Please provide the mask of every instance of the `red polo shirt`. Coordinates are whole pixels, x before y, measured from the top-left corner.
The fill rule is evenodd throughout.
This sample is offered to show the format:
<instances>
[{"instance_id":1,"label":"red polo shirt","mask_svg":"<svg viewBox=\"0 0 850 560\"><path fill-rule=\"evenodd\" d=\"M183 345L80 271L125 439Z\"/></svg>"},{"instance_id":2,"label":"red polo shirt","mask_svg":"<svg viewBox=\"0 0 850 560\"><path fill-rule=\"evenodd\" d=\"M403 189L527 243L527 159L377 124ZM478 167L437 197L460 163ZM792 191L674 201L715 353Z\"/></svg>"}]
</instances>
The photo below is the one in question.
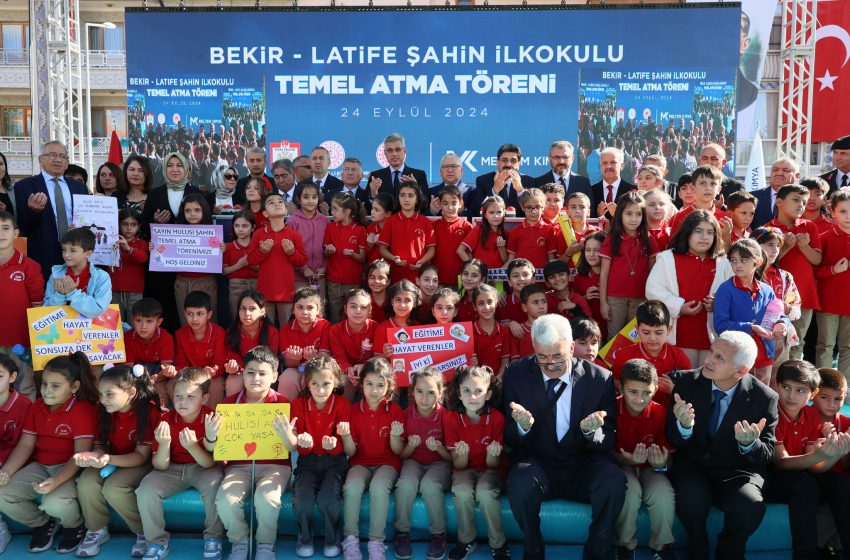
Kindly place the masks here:
<instances>
[{"instance_id":1,"label":"red polo shirt","mask_svg":"<svg viewBox=\"0 0 850 560\"><path fill-rule=\"evenodd\" d=\"M228 340L227 355L227 360L233 359L238 363L240 368L244 367L243 357L251 350L261 345L260 340L261 333L266 330L266 341L263 345L267 346L277 355L279 351L279 331L270 324L262 326L253 337L249 335L239 325L240 342L238 350L234 349L229 346L229 333L227 333Z\"/></svg>"},{"instance_id":2,"label":"red polo shirt","mask_svg":"<svg viewBox=\"0 0 850 560\"><path fill-rule=\"evenodd\" d=\"M701 302L708 296L715 277L716 267L716 260L708 256L702 258L690 253L682 254L674 253L674 259L679 290L679 296L687 302ZM697 315L690 316L680 315L677 320L676 337L676 345L683 348L706 350L710 347L708 332L708 313L704 306Z\"/></svg>"},{"instance_id":3,"label":"red polo shirt","mask_svg":"<svg viewBox=\"0 0 850 560\"><path fill-rule=\"evenodd\" d=\"M603 341L607 339L607 322L601 317L600 302L600 298L587 299L587 290L592 287L599 288L600 276L591 269L587 275L576 275L572 280L572 291L577 294L585 298L588 303L592 313L592 317L598 324L601 331Z\"/></svg>"},{"instance_id":4,"label":"red polo shirt","mask_svg":"<svg viewBox=\"0 0 850 560\"><path fill-rule=\"evenodd\" d=\"M77 439L94 439L97 425L97 412L94 404L72 397L68 401L59 406L55 411L51 411L49 406L40 398L30 407L23 428L23 433L36 436L35 448L32 457L32 461L45 465L58 465L67 462L75 452L73 448Z\"/></svg>"},{"instance_id":5,"label":"red polo shirt","mask_svg":"<svg viewBox=\"0 0 850 560\"><path fill-rule=\"evenodd\" d=\"M222 257L224 267L234 266L242 257L248 257L251 252L251 245L243 246L235 239L226 245L226 250ZM235 279L254 279L258 277L258 270L250 266L246 266L228 275L228 278Z\"/></svg>"},{"instance_id":6,"label":"red polo shirt","mask_svg":"<svg viewBox=\"0 0 850 560\"><path fill-rule=\"evenodd\" d=\"M527 314L522 308L522 303L517 293L511 293L505 297L504 304L499 304L497 308L496 315L497 320L504 322L514 321L521 324L528 320Z\"/></svg>"},{"instance_id":7,"label":"red polo shirt","mask_svg":"<svg viewBox=\"0 0 850 560\"><path fill-rule=\"evenodd\" d=\"M110 455L124 455L134 452L137 446L138 418L133 408L127 412L115 412L110 415L110 432L108 436L108 445L98 442L102 446L107 449ZM153 445L155 428L159 424L162 414L158 406L152 403L149 407L149 414L146 428L141 443L147 445Z\"/></svg>"},{"instance_id":8,"label":"red polo shirt","mask_svg":"<svg viewBox=\"0 0 850 560\"><path fill-rule=\"evenodd\" d=\"M204 419L207 414L213 412L211 408L203 406L195 419L192 423L188 423L173 409L163 414L160 420L165 422L169 425L171 437L170 448L170 462L173 464L191 464L196 463L195 459L182 445L178 436L183 429L188 428L195 433L199 445L203 445L203 439L205 436L205 428ZM153 447L153 452L156 453L160 444L154 438Z\"/></svg>"},{"instance_id":9,"label":"red polo shirt","mask_svg":"<svg viewBox=\"0 0 850 560\"><path fill-rule=\"evenodd\" d=\"M278 393L271 388L262 403L266 404L289 403L289 401L285 396ZM229 396L223 400L221 404L244 404L246 398L244 389L237 393ZM291 460L287 458L278 460L257 460L256 464L270 464L291 465ZM245 461L227 461L228 465L252 464L252 461L247 460ZM292 408L290 408L290 418L295 418L292 412Z\"/></svg>"},{"instance_id":10,"label":"red polo shirt","mask_svg":"<svg viewBox=\"0 0 850 560\"><path fill-rule=\"evenodd\" d=\"M617 349L613 356L612 372L615 379L619 381L621 371L626 362L631 359L642 359L648 361L655 367L659 377L664 376L675 370L687 370L692 368L690 360L681 349L668 343L664 344L658 356L654 356L645 350L640 341Z\"/></svg>"},{"instance_id":11,"label":"red polo shirt","mask_svg":"<svg viewBox=\"0 0 850 560\"><path fill-rule=\"evenodd\" d=\"M0 466L5 463L20 438L28 412L33 403L26 397L17 392L12 388L10 388L7 400L0 409Z\"/></svg>"},{"instance_id":12,"label":"red polo shirt","mask_svg":"<svg viewBox=\"0 0 850 560\"><path fill-rule=\"evenodd\" d=\"M136 332L134 328L125 334L125 343L126 363L132 364L137 363L159 363L170 364L174 362L175 356L174 340L171 334L161 328L157 328L153 337L147 341L143 340Z\"/></svg>"},{"instance_id":13,"label":"red polo shirt","mask_svg":"<svg viewBox=\"0 0 850 560\"><path fill-rule=\"evenodd\" d=\"M613 254L612 240L610 236L606 238L600 250L600 257L611 261L607 287L607 297L645 298L645 288L650 270L649 260L659 252L655 238L649 237L649 252L638 235L630 236L624 233L621 237L618 255Z\"/></svg>"},{"instance_id":14,"label":"red polo shirt","mask_svg":"<svg viewBox=\"0 0 850 560\"><path fill-rule=\"evenodd\" d=\"M505 420L501 412L488 406L486 412L481 415L478 423L473 423L467 415L452 411L445 411L443 430L445 435L445 443L447 447L453 447L460 441L465 441L469 446L469 451L467 469L472 469L479 473L489 469L486 464L487 446L493 441L503 442ZM503 452L500 461L504 467L506 456Z\"/></svg>"},{"instance_id":15,"label":"red polo shirt","mask_svg":"<svg viewBox=\"0 0 850 560\"><path fill-rule=\"evenodd\" d=\"M337 362L343 372L352 366L364 363L373 356L376 322L368 318L362 328L358 332L353 331L346 319L330 327L321 343L321 350L330 354Z\"/></svg>"},{"instance_id":16,"label":"red polo shirt","mask_svg":"<svg viewBox=\"0 0 850 560\"><path fill-rule=\"evenodd\" d=\"M45 284L39 264L16 250L8 261L0 266L0 293L4 299L3 314L3 327L0 331L0 346L13 346L18 343L26 347L30 346L27 316L26 312L27 308L41 306L44 300Z\"/></svg>"},{"instance_id":17,"label":"red polo shirt","mask_svg":"<svg viewBox=\"0 0 850 560\"><path fill-rule=\"evenodd\" d=\"M556 257L562 256L566 251L568 247L559 223L557 221L553 226L553 237ZM575 231L576 242L581 242L589 235L597 231L601 231L601 228L588 224L586 224L584 231L580 233Z\"/></svg>"},{"instance_id":18,"label":"red polo shirt","mask_svg":"<svg viewBox=\"0 0 850 560\"><path fill-rule=\"evenodd\" d=\"M780 403L779 410L779 420L775 430L776 436L776 445L784 445L786 452L791 456L797 456L805 454L807 445L816 443L821 436L821 428L822 424L819 413L814 407L804 406L801 410L797 420L792 420L785 412Z\"/></svg>"},{"instance_id":19,"label":"red polo shirt","mask_svg":"<svg viewBox=\"0 0 850 560\"><path fill-rule=\"evenodd\" d=\"M132 248L129 254L121 248L121 263L119 267L107 269L111 278L113 291L120 292L142 293L144 289L144 284L146 265L149 259L148 244L144 239L135 238L127 244Z\"/></svg>"},{"instance_id":20,"label":"red polo shirt","mask_svg":"<svg viewBox=\"0 0 850 560\"><path fill-rule=\"evenodd\" d=\"M188 367L219 367L214 378L225 374L224 364L227 360L227 353L225 341L226 333L223 328L216 324L208 323L205 335L200 340L196 340L194 333L188 324L180 328L175 334L177 351L174 366L179 370Z\"/></svg>"},{"instance_id":21,"label":"red polo shirt","mask_svg":"<svg viewBox=\"0 0 850 560\"><path fill-rule=\"evenodd\" d=\"M391 262L391 279L393 283L406 279L413 281L418 277L418 270L411 270L410 266L423 257L427 249L436 245L436 240L431 222L427 217L415 211L411 217L406 217L402 212L398 212L387 218L380 234L379 243L388 247L391 254L407 262L407 266L399 267Z\"/></svg>"},{"instance_id":22,"label":"red polo shirt","mask_svg":"<svg viewBox=\"0 0 850 560\"><path fill-rule=\"evenodd\" d=\"M464 218L458 218L450 222L443 217L432 223L436 244L436 253L432 262L437 266L440 285L457 286L458 281L461 271L462 262L457 253L457 249L474 227Z\"/></svg>"},{"instance_id":23,"label":"red polo shirt","mask_svg":"<svg viewBox=\"0 0 850 560\"><path fill-rule=\"evenodd\" d=\"M297 346L303 348L310 346L314 347L319 352L322 348L322 342L331 326L329 322L323 318L319 318L305 333L294 319L282 327L280 331L279 344L281 352L285 353L286 349L292 346Z\"/></svg>"},{"instance_id":24,"label":"red polo shirt","mask_svg":"<svg viewBox=\"0 0 850 560\"><path fill-rule=\"evenodd\" d=\"M511 354L512 358L517 359L535 354L531 336L531 326L528 322L528 318L525 322L521 323L524 333L522 337L518 338L511 336L512 348Z\"/></svg>"},{"instance_id":25,"label":"red polo shirt","mask_svg":"<svg viewBox=\"0 0 850 560\"><path fill-rule=\"evenodd\" d=\"M378 242L376 242L370 250L367 245L366 265L370 264L373 262L382 258ZM373 222L367 226L366 230L367 238L369 234L378 234L379 238L383 227L383 223Z\"/></svg>"},{"instance_id":26,"label":"red polo shirt","mask_svg":"<svg viewBox=\"0 0 850 560\"><path fill-rule=\"evenodd\" d=\"M429 450L426 445L426 439L433 437L438 441L445 444L443 429L443 417L446 411L438 402L431 415L424 417L417 410L416 404L412 403L404 412L405 416L405 432L404 437L408 438L412 435L418 435L420 439L420 444L409 457L423 465L429 465L444 460L437 452Z\"/></svg>"},{"instance_id":27,"label":"red polo shirt","mask_svg":"<svg viewBox=\"0 0 850 560\"><path fill-rule=\"evenodd\" d=\"M356 454L350 458L350 465L378 466L383 465L388 465L399 471L401 467L401 458L392 451L389 443L391 423L395 421L404 423L405 419L403 410L396 404L385 399L378 405L376 410L372 410L363 399L352 406L350 422L351 435L357 445Z\"/></svg>"},{"instance_id":28,"label":"red polo shirt","mask_svg":"<svg viewBox=\"0 0 850 560\"><path fill-rule=\"evenodd\" d=\"M824 214L820 214L816 219L811 221L817 228L821 235L825 232L832 230L835 225L835 221L829 217Z\"/></svg>"},{"instance_id":29,"label":"red polo shirt","mask_svg":"<svg viewBox=\"0 0 850 560\"><path fill-rule=\"evenodd\" d=\"M339 222L333 221L326 228L324 234L323 245L333 244L336 252L328 256L327 281L343 284L360 284L363 265L352 258L344 255L344 251L349 248L354 254L367 249L366 236L366 228L352 221L347 226Z\"/></svg>"},{"instance_id":30,"label":"red polo shirt","mask_svg":"<svg viewBox=\"0 0 850 560\"><path fill-rule=\"evenodd\" d=\"M388 330L400 327L395 318L391 318L376 324L375 328L375 332L372 350L374 356L383 356L383 347L388 341ZM410 322L409 327L414 325L417 323Z\"/></svg>"},{"instance_id":31,"label":"red polo shirt","mask_svg":"<svg viewBox=\"0 0 850 560\"><path fill-rule=\"evenodd\" d=\"M304 266L307 261L306 253L300 233L284 226L280 231L274 231L269 223L262 228L255 231L250 245L249 264L259 265L257 289L266 296L267 300L271 302L291 302L295 286L295 276L294 267ZM263 253L260 247L260 243L270 238L275 243L269 253ZM288 256L283 249L282 242L285 238L294 244L294 252Z\"/></svg>"},{"instance_id":32,"label":"red polo shirt","mask_svg":"<svg viewBox=\"0 0 850 560\"><path fill-rule=\"evenodd\" d=\"M502 360L510 357L511 351L511 341L513 338L509 329L497 322L492 331L488 334L476 321L473 325L474 333L474 344L475 352L479 366L489 366L494 372L498 373L501 367Z\"/></svg>"},{"instance_id":33,"label":"red polo shirt","mask_svg":"<svg viewBox=\"0 0 850 560\"><path fill-rule=\"evenodd\" d=\"M696 210L696 206L692 204L685 207L678 211L670 220L670 233L669 237L672 238L681 226L687 216L695 210ZM726 212L714 206L712 208L712 213L719 223L722 218L729 216Z\"/></svg>"},{"instance_id":34,"label":"red polo shirt","mask_svg":"<svg viewBox=\"0 0 850 560\"><path fill-rule=\"evenodd\" d=\"M548 312L562 315L568 319L572 319L577 316L584 316L592 319L592 311L589 304L585 298L573 292L570 293L569 301L575 304L574 308L570 310L560 310L559 305L566 300L561 299L553 289L546 292Z\"/></svg>"},{"instance_id":35,"label":"red polo shirt","mask_svg":"<svg viewBox=\"0 0 850 560\"><path fill-rule=\"evenodd\" d=\"M632 416L627 409L621 395L617 399L617 426L616 445L618 450L622 449L629 453L633 452L638 443L642 443L647 446L654 444L672 451L672 447L668 443L665 436L666 420L666 408L652 400L639 416ZM648 464L639 465L645 468Z\"/></svg>"},{"instance_id":36,"label":"red polo shirt","mask_svg":"<svg viewBox=\"0 0 850 560\"><path fill-rule=\"evenodd\" d=\"M496 241L499 236L498 232L491 232L487 237L486 241L482 242L483 228L479 225L470 230L461 243L471 252L473 257L478 259L485 263L490 269L502 268L505 262L500 253L496 244Z\"/></svg>"},{"instance_id":37,"label":"red polo shirt","mask_svg":"<svg viewBox=\"0 0 850 560\"><path fill-rule=\"evenodd\" d=\"M309 433L313 439L313 448L298 448L299 454L336 455L343 453L342 438L337 435L336 431L337 425L341 422L348 422L351 416L351 404L341 395L333 394L322 409L318 409L313 399L310 395L296 398L291 405L291 418L297 418L296 427L298 433ZM323 436L331 436L337 438L337 445L331 450L326 450L322 445Z\"/></svg>"},{"instance_id":38,"label":"red polo shirt","mask_svg":"<svg viewBox=\"0 0 850 560\"><path fill-rule=\"evenodd\" d=\"M821 235L820 240L823 250L823 260L817 268L817 286L822 312L826 313L850 316L850 300L847 296L847 289L850 284L850 270L837 274L833 273L833 266L843 258L850 258L850 236L837 226Z\"/></svg>"},{"instance_id":39,"label":"red polo shirt","mask_svg":"<svg viewBox=\"0 0 850 560\"><path fill-rule=\"evenodd\" d=\"M551 226L547 225L541 220L532 225L525 219L520 225L515 227L508 233L507 248L508 253L517 256L528 259L537 268L543 268L549 260L549 253L555 250Z\"/></svg>"},{"instance_id":40,"label":"red polo shirt","mask_svg":"<svg viewBox=\"0 0 850 560\"><path fill-rule=\"evenodd\" d=\"M791 273L796 284L801 297L803 309L820 310L817 286L815 282L814 267L805 257L799 247L795 244L778 262L779 267ZM808 220L798 219L793 225L789 226L780 223L777 218L767 224L767 226L774 227L785 233L791 233L795 234L808 233L810 237L810 247L818 252L822 251L821 238L817 226Z\"/></svg>"}]
</instances>

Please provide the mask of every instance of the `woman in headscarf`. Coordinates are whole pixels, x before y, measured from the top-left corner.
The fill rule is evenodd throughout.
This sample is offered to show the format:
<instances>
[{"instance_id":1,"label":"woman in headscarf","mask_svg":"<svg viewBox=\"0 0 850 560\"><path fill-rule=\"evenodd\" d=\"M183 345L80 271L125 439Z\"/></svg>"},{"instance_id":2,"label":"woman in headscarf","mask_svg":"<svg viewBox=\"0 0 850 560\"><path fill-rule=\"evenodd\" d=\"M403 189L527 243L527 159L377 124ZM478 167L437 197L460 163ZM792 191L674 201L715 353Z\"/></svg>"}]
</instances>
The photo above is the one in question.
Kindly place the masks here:
<instances>
[{"instance_id":1,"label":"woman in headscarf","mask_svg":"<svg viewBox=\"0 0 850 560\"><path fill-rule=\"evenodd\" d=\"M235 203L233 199L238 178L238 172L235 168L225 164L221 164L215 168L211 174L211 181L214 191L210 200L214 214L220 214L224 207L233 207Z\"/></svg>"}]
</instances>

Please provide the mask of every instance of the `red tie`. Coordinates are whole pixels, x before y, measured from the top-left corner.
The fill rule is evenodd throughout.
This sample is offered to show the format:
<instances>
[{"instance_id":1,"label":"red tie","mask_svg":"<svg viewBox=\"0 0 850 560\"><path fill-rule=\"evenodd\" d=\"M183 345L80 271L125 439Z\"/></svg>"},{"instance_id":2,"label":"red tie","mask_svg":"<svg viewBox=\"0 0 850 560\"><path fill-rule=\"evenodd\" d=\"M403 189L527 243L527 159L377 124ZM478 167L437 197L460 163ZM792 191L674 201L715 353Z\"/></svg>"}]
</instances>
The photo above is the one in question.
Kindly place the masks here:
<instances>
[{"instance_id":1,"label":"red tie","mask_svg":"<svg viewBox=\"0 0 850 560\"><path fill-rule=\"evenodd\" d=\"M606 203L610 203L613 202L613 185L608 185L607 188L608 190L606 198Z\"/></svg>"}]
</instances>

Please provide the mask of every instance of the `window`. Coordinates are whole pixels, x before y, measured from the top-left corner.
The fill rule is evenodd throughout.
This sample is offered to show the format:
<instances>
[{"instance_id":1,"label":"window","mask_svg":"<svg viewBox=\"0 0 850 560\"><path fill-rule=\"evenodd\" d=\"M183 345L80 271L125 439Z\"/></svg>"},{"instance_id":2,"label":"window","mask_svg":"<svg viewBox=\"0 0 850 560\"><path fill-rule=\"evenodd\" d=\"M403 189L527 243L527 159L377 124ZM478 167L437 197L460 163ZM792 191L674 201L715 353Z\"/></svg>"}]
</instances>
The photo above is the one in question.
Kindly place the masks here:
<instances>
[{"instance_id":1,"label":"window","mask_svg":"<svg viewBox=\"0 0 850 560\"><path fill-rule=\"evenodd\" d=\"M95 27L89 27L89 49L94 50L119 51L125 50L124 37L124 29L123 24L116 24L115 29L110 29Z\"/></svg>"},{"instance_id":2,"label":"window","mask_svg":"<svg viewBox=\"0 0 850 560\"><path fill-rule=\"evenodd\" d=\"M29 41L29 25L25 23L13 23L4 23L0 24L0 38L2 38L2 49L7 50L18 51L26 49Z\"/></svg>"},{"instance_id":3,"label":"window","mask_svg":"<svg viewBox=\"0 0 850 560\"><path fill-rule=\"evenodd\" d=\"M31 109L28 107L0 107L0 136L9 137L24 137L29 136L31 124Z\"/></svg>"},{"instance_id":4,"label":"window","mask_svg":"<svg viewBox=\"0 0 850 560\"><path fill-rule=\"evenodd\" d=\"M126 124L127 120L126 112L126 108L92 108L92 135L94 138L111 136L113 128L121 139L127 136Z\"/></svg>"}]
</instances>

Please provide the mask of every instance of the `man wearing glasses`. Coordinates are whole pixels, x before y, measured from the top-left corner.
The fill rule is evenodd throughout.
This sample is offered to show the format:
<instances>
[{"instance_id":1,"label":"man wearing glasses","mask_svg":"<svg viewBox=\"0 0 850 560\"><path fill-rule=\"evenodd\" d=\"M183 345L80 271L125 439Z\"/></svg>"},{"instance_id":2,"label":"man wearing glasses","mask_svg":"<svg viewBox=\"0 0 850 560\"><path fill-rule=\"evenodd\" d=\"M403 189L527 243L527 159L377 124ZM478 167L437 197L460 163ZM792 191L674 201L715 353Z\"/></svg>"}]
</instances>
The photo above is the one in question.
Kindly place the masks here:
<instances>
[{"instance_id":1,"label":"man wearing glasses","mask_svg":"<svg viewBox=\"0 0 850 560\"><path fill-rule=\"evenodd\" d=\"M574 160L574 147L570 142L562 140L553 142L550 147L548 157L551 169L552 170L534 179L535 187L539 188L546 184L553 183L559 184L564 188L565 196L577 192L585 193L590 198L592 195L591 186L588 178L580 175L573 174L571 170Z\"/></svg>"},{"instance_id":2,"label":"man wearing glasses","mask_svg":"<svg viewBox=\"0 0 850 560\"><path fill-rule=\"evenodd\" d=\"M527 189L534 187L534 178L519 173L522 157L521 150L517 145L507 143L500 146L497 152L497 170L477 177L475 192L470 201L470 216L479 216L481 203L489 196L499 196L504 202L506 207L513 207L516 211L516 217L525 217L519 202L521 194Z\"/></svg>"},{"instance_id":3,"label":"man wearing glasses","mask_svg":"<svg viewBox=\"0 0 850 560\"><path fill-rule=\"evenodd\" d=\"M469 203L474 192L474 187L462 181L463 167L461 162L457 155L453 153L448 153L441 158L440 167L440 173L442 182L434 187L430 188L430 201L429 208L431 216L440 216L442 208L439 196L443 189L447 186L454 186L459 189L463 198L463 202L464 206L460 216L469 217Z\"/></svg>"},{"instance_id":4,"label":"man wearing glasses","mask_svg":"<svg viewBox=\"0 0 850 560\"><path fill-rule=\"evenodd\" d=\"M549 314L538 318L532 325L531 336L535 354L512 363L503 374L503 397L505 420L505 445L512 447L511 468L507 482L507 491L512 511L524 535L524 560L541 560L545 558L545 545L540 527L540 502L559 498L591 503L592 517L582 558L600 559L612 557L614 549L614 524L624 502L626 479L616 464L612 452L616 438L616 404L613 380L610 372L591 363L573 357L574 342L569 321L561 315Z\"/></svg>"},{"instance_id":5,"label":"man wearing glasses","mask_svg":"<svg viewBox=\"0 0 850 560\"><path fill-rule=\"evenodd\" d=\"M41 169L40 173L32 177L22 180L15 185L16 201L16 216L21 235L27 238L27 255L40 264L45 279L49 278L52 266L63 262L60 243L61 238L73 222L73 195L77 194L82 195L89 194L85 185L74 180L65 178L64 173L69 163L66 147L57 141L50 141L43 145L38 159Z\"/></svg>"},{"instance_id":6,"label":"man wearing glasses","mask_svg":"<svg viewBox=\"0 0 850 560\"><path fill-rule=\"evenodd\" d=\"M324 201L330 209L332 199L337 193L342 192L353 196L360 201L364 208L370 210L371 207L367 190L362 188L360 184L363 178L362 163L358 158L352 157L347 157L343 163L341 177L341 186L337 187L331 187L325 191Z\"/></svg>"},{"instance_id":7,"label":"man wearing glasses","mask_svg":"<svg viewBox=\"0 0 850 560\"><path fill-rule=\"evenodd\" d=\"M406 148L404 139L400 134L392 133L385 137L383 144L383 151L389 166L371 172L367 180L367 185L369 190L370 200L380 192L385 192L395 197L401 181L410 180L417 182L422 193L422 203L418 211L425 213L430 202L428 181L425 171L406 166Z\"/></svg>"}]
</instances>

